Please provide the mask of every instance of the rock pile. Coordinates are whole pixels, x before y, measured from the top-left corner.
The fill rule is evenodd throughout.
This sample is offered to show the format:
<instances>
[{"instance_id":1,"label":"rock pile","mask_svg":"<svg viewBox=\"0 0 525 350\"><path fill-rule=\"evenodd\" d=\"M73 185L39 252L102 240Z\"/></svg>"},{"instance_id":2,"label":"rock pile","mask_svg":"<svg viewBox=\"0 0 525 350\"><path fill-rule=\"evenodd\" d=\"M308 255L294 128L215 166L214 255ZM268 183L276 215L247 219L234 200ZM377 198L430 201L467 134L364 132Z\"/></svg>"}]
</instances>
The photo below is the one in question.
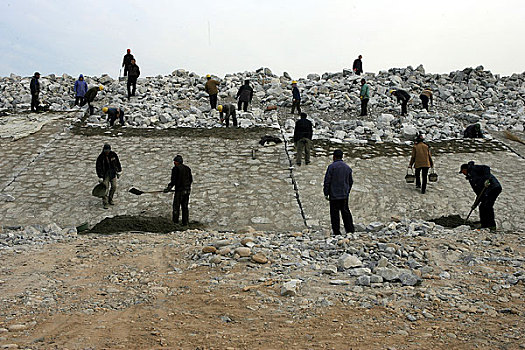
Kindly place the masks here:
<instances>
[{"instance_id":1,"label":"rock pile","mask_svg":"<svg viewBox=\"0 0 525 350\"><path fill-rule=\"evenodd\" d=\"M7 250L27 248L33 246L40 246L57 242L64 241L74 238L77 234L77 231L75 227L63 228L59 227L56 223L51 223L46 225L16 226L11 226L3 227L0 233L0 250L6 249Z\"/></svg>"},{"instance_id":2,"label":"rock pile","mask_svg":"<svg viewBox=\"0 0 525 350\"><path fill-rule=\"evenodd\" d=\"M315 137L349 142L362 140L385 141L400 141L413 138L418 131L427 134L427 139L434 140L461 137L464 126L476 122L480 122L487 131L509 129L523 132L525 121L525 73L502 77L485 70L482 66L444 74L426 74L422 65L414 69L410 66L402 69L395 69L357 76L346 70L337 73L311 74L298 80L305 108L315 123ZM178 68L168 76L140 78L137 87L137 96L128 101L125 82L113 79L107 75L85 78L90 86L101 84L106 87L98 96L95 104L99 107L103 105L119 106L125 109L129 126L166 128L179 127L220 127L217 111L209 112L208 96L204 89L205 78ZM241 113L239 118L241 127L260 126L278 127L277 118L278 112L264 113L266 107L273 105L288 109L291 103L291 78L286 72L281 76L274 75L268 68L262 68L257 71L229 74L220 80L219 103L233 103L239 87L245 79L249 79L254 89L254 102L250 113ZM42 98L54 110L68 110L72 107L74 78L66 74L60 76L51 75L41 78ZM30 102L29 87L30 78L23 78L13 74L0 79L0 109L15 111L29 109ZM370 85L371 99L369 104L372 116L361 118L356 117L359 107L360 78L365 77ZM403 88L411 94L408 116L397 117L400 108L388 92L393 88ZM429 113L421 109L419 94L423 88L431 88L434 93L435 105ZM87 126L105 126L105 117L97 115L88 118ZM293 129L293 119L289 118L285 123L287 133Z\"/></svg>"}]
</instances>

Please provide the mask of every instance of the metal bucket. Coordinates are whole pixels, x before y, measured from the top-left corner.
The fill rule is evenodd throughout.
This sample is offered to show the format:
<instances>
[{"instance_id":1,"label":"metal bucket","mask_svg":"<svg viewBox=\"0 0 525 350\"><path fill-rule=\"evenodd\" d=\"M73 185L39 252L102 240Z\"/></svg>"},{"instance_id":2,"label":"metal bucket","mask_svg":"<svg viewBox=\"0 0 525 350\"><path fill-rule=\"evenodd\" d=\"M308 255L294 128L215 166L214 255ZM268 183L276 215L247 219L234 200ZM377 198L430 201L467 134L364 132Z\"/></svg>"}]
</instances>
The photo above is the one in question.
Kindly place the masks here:
<instances>
[{"instance_id":1,"label":"metal bucket","mask_svg":"<svg viewBox=\"0 0 525 350\"><path fill-rule=\"evenodd\" d=\"M430 182L437 182L438 178L438 174L436 173L435 172L433 168L432 167L431 172L428 176L429 183Z\"/></svg>"},{"instance_id":2,"label":"metal bucket","mask_svg":"<svg viewBox=\"0 0 525 350\"><path fill-rule=\"evenodd\" d=\"M99 183L94 187L92 191L92 195L99 198L103 198L106 194L106 189L107 191L106 185L103 183Z\"/></svg>"},{"instance_id":3,"label":"metal bucket","mask_svg":"<svg viewBox=\"0 0 525 350\"><path fill-rule=\"evenodd\" d=\"M415 181L415 174L414 176L412 168L408 168L410 169L410 174L408 169L407 168L407 173L405 177L406 184L407 183L414 183Z\"/></svg>"}]
</instances>

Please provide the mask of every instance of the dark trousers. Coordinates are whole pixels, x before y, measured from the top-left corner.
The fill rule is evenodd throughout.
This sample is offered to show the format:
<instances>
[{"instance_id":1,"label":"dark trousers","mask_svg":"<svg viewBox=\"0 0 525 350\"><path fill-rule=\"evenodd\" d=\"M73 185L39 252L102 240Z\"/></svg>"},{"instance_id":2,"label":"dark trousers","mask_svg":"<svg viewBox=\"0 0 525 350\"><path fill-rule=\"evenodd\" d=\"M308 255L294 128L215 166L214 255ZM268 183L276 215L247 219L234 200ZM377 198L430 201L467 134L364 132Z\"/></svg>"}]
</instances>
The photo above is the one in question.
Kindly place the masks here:
<instances>
[{"instance_id":1,"label":"dark trousers","mask_svg":"<svg viewBox=\"0 0 525 350\"><path fill-rule=\"evenodd\" d=\"M78 105L82 105L83 99L84 101L84 97L82 96L76 96L75 99L75 106Z\"/></svg>"},{"instance_id":2,"label":"dark trousers","mask_svg":"<svg viewBox=\"0 0 525 350\"><path fill-rule=\"evenodd\" d=\"M179 223L179 215L181 209L182 211L182 225L187 225L189 221L189 211L188 206L189 202L190 192L180 191L182 192L175 192L173 202L173 208L172 219L174 223Z\"/></svg>"},{"instance_id":3,"label":"dark trousers","mask_svg":"<svg viewBox=\"0 0 525 350\"><path fill-rule=\"evenodd\" d=\"M112 125L113 127L115 120L116 122L117 117L116 116L112 116L114 117L108 115L108 119L111 127ZM122 126L125 124L124 117L124 112L121 111L119 117L119 121Z\"/></svg>"},{"instance_id":4,"label":"dark trousers","mask_svg":"<svg viewBox=\"0 0 525 350\"><path fill-rule=\"evenodd\" d=\"M299 115L301 113L300 100L293 100L292 103L292 107L291 112L293 115L296 107Z\"/></svg>"},{"instance_id":5,"label":"dark trousers","mask_svg":"<svg viewBox=\"0 0 525 350\"><path fill-rule=\"evenodd\" d=\"M496 226L493 207L497 198L502 191L502 187L497 187L490 190L481 200L479 207L480 220L482 228L488 228Z\"/></svg>"},{"instance_id":6,"label":"dark trousers","mask_svg":"<svg viewBox=\"0 0 525 350\"><path fill-rule=\"evenodd\" d=\"M421 98L422 104L424 109L427 110L428 113L429 109L429 97L425 95L420 95L420 100Z\"/></svg>"},{"instance_id":7,"label":"dark trousers","mask_svg":"<svg viewBox=\"0 0 525 350\"><path fill-rule=\"evenodd\" d=\"M363 98L361 101L361 112L360 116L366 116L367 114L367 107L369 100L368 98Z\"/></svg>"},{"instance_id":8,"label":"dark trousers","mask_svg":"<svg viewBox=\"0 0 525 350\"><path fill-rule=\"evenodd\" d=\"M127 86L128 98L129 100L130 96L135 96L136 88L137 77L134 77L128 76L127 82ZM133 87L132 92L130 88L132 85Z\"/></svg>"},{"instance_id":9,"label":"dark trousers","mask_svg":"<svg viewBox=\"0 0 525 350\"><path fill-rule=\"evenodd\" d=\"M248 103L247 101L238 101L238 108L239 112L241 109L241 105L243 110L243 111L247 113Z\"/></svg>"},{"instance_id":10,"label":"dark trousers","mask_svg":"<svg viewBox=\"0 0 525 350\"><path fill-rule=\"evenodd\" d=\"M211 110L212 109L216 109L217 105L217 94L211 94L213 95L209 95L210 101Z\"/></svg>"},{"instance_id":11,"label":"dark trousers","mask_svg":"<svg viewBox=\"0 0 525 350\"><path fill-rule=\"evenodd\" d=\"M233 120L233 126L236 127L237 127L237 120L235 111L233 110L231 114L231 116ZM230 114L226 114L225 119L226 127L229 127L229 120Z\"/></svg>"},{"instance_id":12,"label":"dark trousers","mask_svg":"<svg viewBox=\"0 0 525 350\"><path fill-rule=\"evenodd\" d=\"M128 76L127 75L129 69L129 65L125 65L124 68L124 76Z\"/></svg>"},{"instance_id":13,"label":"dark trousers","mask_svg":"<svg viewBox=\"0 0 525 350\"><path fill-rule=\"evenodd\" d=\"M80 105L81 107L85 105L87 102L89 113L89 115L93 115L94 113L94 106L91 106L90 101L86 98L84 98L80 103Z\"/></svg>"},{"instance_id":14,"label":"dark trousers","mask_svg":"<svg viewBox=\"0 0 525 350\"><path fill-rule=\"evenodd\" d=\"M421 193L424 194L426 190L429 167L421 167L415 169L416 185L417 188L421 187ZM420 173L422 176L422 182L420 178L420 177Z\"/></svg>"},{"instance_id":15,"label":"dark trousers","mask_svg":"<svg viewBox=\"0 0 525 350\"><path fill-rule=\"evenodd\" d=\"M342 217L344 226L346 233L352 233L355 231L353 223L353 219L350 211L348 205L348 198L344 199L330 200L330 213L332 229L334 235L340 235L340 222L339 211Z\"/></svg>"},{"instance_id":16,"label":"dark trousers","mask_svg":"<svg viewBox=\"0 0 525 350\"><path fill-rule=\"evenodd\" d=\"M408 101L401 101L401 105L402 109L401 113L402 115L406 115L407 113L407 107Z\"/></svg>"},{"instance_id":17,"label":"dark trousers","mask_svg":"<svg viewBox=\"0 0 525 350\"><path fill-rule=\"evenodd\" d=\"M31 111L38 111L39 101L39 95L38 93L36 94L32 94L31 105Z\"/></svg>"}]
</instances>

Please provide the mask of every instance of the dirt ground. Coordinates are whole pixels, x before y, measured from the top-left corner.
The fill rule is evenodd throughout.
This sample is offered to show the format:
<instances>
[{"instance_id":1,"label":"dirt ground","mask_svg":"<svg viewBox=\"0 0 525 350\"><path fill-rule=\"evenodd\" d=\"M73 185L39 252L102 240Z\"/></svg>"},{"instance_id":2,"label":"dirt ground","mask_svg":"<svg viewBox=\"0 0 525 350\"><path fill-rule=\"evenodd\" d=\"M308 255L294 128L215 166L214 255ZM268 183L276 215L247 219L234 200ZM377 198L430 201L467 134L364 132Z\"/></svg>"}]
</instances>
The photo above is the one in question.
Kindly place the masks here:
<instances>
[{"instance_id":1,"label":"dirt ground","mask_svg":"<svg viewBox=\"0 0 525 350\"><path fill-rule=\"evenodd\" d=\"M121 235L84 235L70 242L49 245L34 251L4 253L0 277L0 291L2 295L0 329L15 324L27 325L25 330L0 334L5 340L0 344L17 344L20 348L41 349L342 349L437 349L447 347L453 349L518 349L524 327L522 298L506 303L504 312L489 314L474 311L464 314L444 303L426 307L432 310L434 318L410 322L403 313L387 306L364 308L344 301L343 296L330 307L307 307L301 297L281 297L279 291L280 285L269 280L260 283L261 270L249 264L238 264L231 270L225 271L213 266L193 266L189 257L196 248L191 242L176 235L126 233ZM471 274L468 283L478 287L488 282L479 274ZM388 297L389 291L380 288L374 291L367 288L366 292ZM498 305L497 297L483 295L483 302ZM414 303L426 303L422 294L420 300L414 297ZM424 284L435 285L440 281L427 280ZM476 297L474 288L470 297ZM408 294L414 287L407 287Z\"/></svg>"}]
</instances>

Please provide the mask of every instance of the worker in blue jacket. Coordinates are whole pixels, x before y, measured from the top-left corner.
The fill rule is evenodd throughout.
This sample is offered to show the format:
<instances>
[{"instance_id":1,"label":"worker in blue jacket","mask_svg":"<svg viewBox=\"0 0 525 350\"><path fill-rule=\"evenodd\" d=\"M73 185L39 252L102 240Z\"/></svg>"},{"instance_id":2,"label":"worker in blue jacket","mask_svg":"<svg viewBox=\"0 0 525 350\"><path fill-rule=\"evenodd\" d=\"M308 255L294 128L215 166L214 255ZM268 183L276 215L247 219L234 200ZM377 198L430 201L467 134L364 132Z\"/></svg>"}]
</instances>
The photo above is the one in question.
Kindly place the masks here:
<instances>
[{"instance_id":1,"label":"worker in blue jacket","mask_svg":"<svg viewBox=\"0 0 525 350\"><path fill-rule=\"evenodd\" d=\"M74 86L75 96L75 106L80 104L84 99L84 97L88 89L88 86L84 79L83 75L81 74L80 73L79 79L75 82Z\"/></svg>"},{"instance_id":2,"label":"worker in blue jacket","mask_svg":"<svg viewBox=\"0 0 525 350\"><path fill-rule=\"evenodd\" d=\"M355 231L353 223L353 219L350 211L348 205L349 194L353 184L352 170L343 160L343 152L340 150L335 150L333 154L333 162L328 167L324 179L324 184L323 189L325 197L330 203L330 213L332 230L334 235L340 235L340 222L339 211L341 214L346 233L352 233Z\"/></svg>"}]
</instances>

